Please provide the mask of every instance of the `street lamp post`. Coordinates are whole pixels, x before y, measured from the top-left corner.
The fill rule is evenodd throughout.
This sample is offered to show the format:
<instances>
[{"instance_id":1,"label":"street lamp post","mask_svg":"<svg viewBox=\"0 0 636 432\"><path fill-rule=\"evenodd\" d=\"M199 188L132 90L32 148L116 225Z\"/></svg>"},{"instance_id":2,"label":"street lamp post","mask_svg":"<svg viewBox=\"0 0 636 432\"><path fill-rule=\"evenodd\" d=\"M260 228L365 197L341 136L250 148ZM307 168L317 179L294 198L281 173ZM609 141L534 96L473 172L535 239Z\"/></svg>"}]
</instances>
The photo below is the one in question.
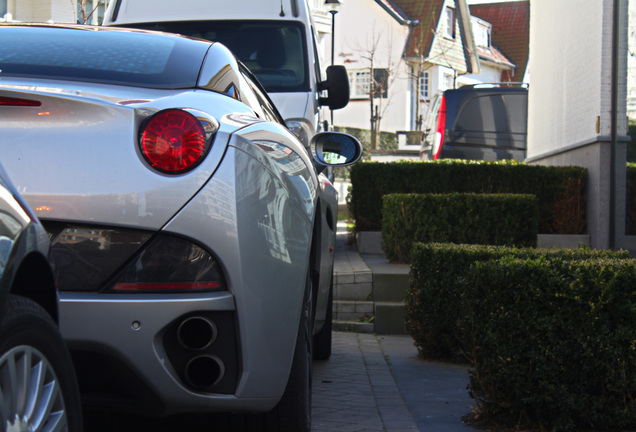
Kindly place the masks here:
<instances>
[{"instance_id":1,"label":"street lamp post","mask_svg":"<svg viewBox=\"0 0 636 432\"><path fill-rule=\"evenodd\" d=\"M343 4L338 0L326 0L325 5L332 17L332 26L331 24L332 29L331 42L331 65L334 66L335 54L335 16L339 11ZM331 118L331 126L333 130L333 110L330 110Z\"/></svg>"}]
</instances>

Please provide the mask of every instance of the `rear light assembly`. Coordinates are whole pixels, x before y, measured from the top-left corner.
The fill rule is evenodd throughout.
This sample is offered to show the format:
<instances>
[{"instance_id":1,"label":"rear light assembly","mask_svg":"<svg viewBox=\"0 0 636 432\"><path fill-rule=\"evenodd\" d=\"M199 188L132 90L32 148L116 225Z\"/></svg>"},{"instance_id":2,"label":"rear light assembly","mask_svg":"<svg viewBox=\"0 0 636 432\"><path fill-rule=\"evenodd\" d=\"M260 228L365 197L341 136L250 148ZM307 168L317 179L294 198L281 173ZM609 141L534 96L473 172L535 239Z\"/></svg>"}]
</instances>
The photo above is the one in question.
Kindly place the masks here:
<instances>
[{"instance_id":1,"label":"rear light assembly","mask_svg":"<svg viewBox=\"0 0 636 432\"><path fill-rule=\"evenodd\" d=\"M58 288L62 291L73 291L123 293L156 293L209 291L224 290L226 285L220 266L212 254L200 246L184 238L165 234L156 235L148 231L90 226L69 225L65 223L45 220L43 225L51 237L51 245L56 271Z\"/></svg>"},{"instance_id":2,"label":"rear light assembly","mask_svg":"<svg viewBox=\"0 0 636 432\"><path fill-rule=\"evenodd\" d=\"M189 109L166 109L156 113L145 122L140 132L140 148L145 160L155 169L166 174L179 174L190 171L202 162L212 145L212 138L218 129L219 123L213 118L203 113Z\"/></svg>"},{"instance_id":3,"label":"rear light assembly","mask_svg":"<svg viewBox=\"0 0 636 432\"><path fill-rule=\"evenodd\" d=\"M438 109L437 119L434 137L433 142L433 147L432 152L433 160L437 160L439 158L443 144L445 135L446 113L446 100L444 96L442 96L440 102L439 111Z\"/></svg>"},{"instance_id":4,"label":"rear light assembly","mask_svg":"<svg viewBox=\"0 0 636 432\"><path fill-rule=\"evenodd\" d=\"M42 105L40 101L18 98L4 97L0 97L0 106L23 107L38 107Z\"/></svg>"},{"instance_id":5,"label":"rear light assembly","mask_svg":"<svg viewBox=\"0 0 636 432\"><path fill-rule=\"evenodd\" d=\"M223 290L226 286L222 273L217 262L212 255L201 247L187 240L177 237L162 235L154 239L140 251L137 255L116 278L113 284L109 287L108 291L114 293L144 293L193 292Z\"/></svg>"}]
</instances>

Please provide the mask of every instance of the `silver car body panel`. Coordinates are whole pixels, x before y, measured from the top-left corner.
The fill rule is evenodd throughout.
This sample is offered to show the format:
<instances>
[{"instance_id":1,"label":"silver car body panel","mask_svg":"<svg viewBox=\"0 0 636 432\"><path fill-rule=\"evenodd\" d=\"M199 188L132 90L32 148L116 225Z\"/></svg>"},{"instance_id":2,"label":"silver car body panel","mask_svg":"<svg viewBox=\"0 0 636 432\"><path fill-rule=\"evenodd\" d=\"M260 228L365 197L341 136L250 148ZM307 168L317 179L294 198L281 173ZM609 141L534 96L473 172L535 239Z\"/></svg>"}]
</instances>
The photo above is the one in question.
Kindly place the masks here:
<instances>
[{"instance_id":1,"label":"silver car body panel","mask_svg":"<svg viewBox=\"0 0 636 432\"><path fill-rule=\"evenodd\" d=\"M113 86L90 85L90 90L77 85L74 91L63 86L73 87L74 83L62 82L40 85L36 83L28 90L6 79L0 82L0 96L20 98L36 97L43 102L39 109L10 110L1 120L4 135L23 145L2 145L3 158L19 190L32 205L40 218L156 229L164 225L173 215L211 176L223 157L230 134L242 125L222 121L210 153L201 165L191 172L177 177L160 174L150 169L140 152L136 142L137 132L142 122L157 111L176 106L189 107L205 105L208 114L222 116L233 104L237 114L254 115L244 105L233 99L202 90L187 91L132 89L126 93ZM86 140L76 140L78 128L85 129ZM94 92L100 87L109 96L100 98ZM209 102L218 98L218 105ZM72 157L55 157L58 155L72 155ZM112 96L119 91L119 98ZM40 139L45 134L48 140Z\"/></svg>"},{"instance_id":2,"label":"silver car body panel","mask_svg":"<svg viewBox=\"0 0 636 432\"><path fill-rule=\"evenodd\" d=\"M307 154L283 127L268 132L249 110L233 99L205 91L151 91L135 88L114 97L119 90L101 85L110 96L101 98L94 92L99 85L73 91L60 83L30 86L29 91L5 80L0 84L1 96L29 98L35 96L44 103L38 112L67 113L72 117L39 115L31 110L13 110L0 120L4 133L0 145L10 176L39 216L44 219L156 230L192 237L212 250L223 265L230 294L115 296L111 294L63 293L60 306L62 331L72 347L94 346L123 360L155 390L169 410L264 410L272 408L283 393L292 358L297 326L303 295L318 183ZM166 325L184 313L202 310L233 310L237 312L241 344L241 373L235 396L200 394L184 388L166 361L159 341ZM152 171L138 152L131 125L138 126L151 113L173 106L203 107L213 115L222 111L209 102L217 98L224 111L234 104L236 114L219 117L220 128L211 151L203 163L183 176L168 176ZM81 135L76 128L85 128L87 140L79 142L68 138ZM211 202L226 203L220 215ZM285 147L280 144L280 135L290 135ZM24 144L19 146L8 145L8 137ZM141 323L140 330L132 330L133 321ZM271 157L272 152L285 157L277 161ZM143 102L129 103L132 94ZM200 226L203 219L211 222L209 227ZM52 139L41 140L44 130ZM66 120L77 121L71 130Z\"/></svg>"},{"instance_id":3,"label":"silver car body panel","mask_svg":"<svg viewBox=\"0 0 636 432\"><path fill-rule=\"evenodd\" d=\"M282 179L290 174L276 165L265 166L261 150L250 148L253 144L236 135L215 175L179 213L166 224L163 231L184 236L193 236L193 226L202 226L197 230L198 242L210 246L224 266L229 293L177 295L129 295L64 293L61 301L62 331L72 348L98 344L100 350L126 360L135 373L154 386L163 403L172 411L189 410L266 410L272 408L283 392L291 364L297 327L289 324L299 320L306 274L312 222L304 204L294 199L295 194L290 192ZM179 317L200 310L212 311L235 310L238 319L241 344L242 371L235 395L205 395L184 388L162 350L161 337L167 325ZM214 210L219 202L224 203L222 215ZM200 225L202 220L210 221L209 229ZM248 136L259 133L246 131Z\"/></svg>"}]
</instances>

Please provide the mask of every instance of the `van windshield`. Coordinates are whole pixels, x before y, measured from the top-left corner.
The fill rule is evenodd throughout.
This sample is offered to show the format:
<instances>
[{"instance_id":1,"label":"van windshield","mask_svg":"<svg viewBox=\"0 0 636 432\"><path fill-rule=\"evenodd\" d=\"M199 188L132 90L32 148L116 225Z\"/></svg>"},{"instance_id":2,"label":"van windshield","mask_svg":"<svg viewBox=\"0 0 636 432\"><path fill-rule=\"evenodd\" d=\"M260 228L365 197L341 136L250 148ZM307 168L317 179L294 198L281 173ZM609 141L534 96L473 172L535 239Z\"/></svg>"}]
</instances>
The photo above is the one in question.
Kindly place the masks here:
<instances>
[{"instance_id":1,"label":"van windshield","mask_svg":"<svg viewBox=\"0 0 636 432\"><path fill-rule=\"evenodd\" d=\"M310 90L308 77L306 45L302 23L296 21L224 20L203 20L199 21L185 21L127 24L124 26L175 33L222 43L232 51L250 70L258 79L268 92L304 92Z\"/></svg>"}]
</instances>

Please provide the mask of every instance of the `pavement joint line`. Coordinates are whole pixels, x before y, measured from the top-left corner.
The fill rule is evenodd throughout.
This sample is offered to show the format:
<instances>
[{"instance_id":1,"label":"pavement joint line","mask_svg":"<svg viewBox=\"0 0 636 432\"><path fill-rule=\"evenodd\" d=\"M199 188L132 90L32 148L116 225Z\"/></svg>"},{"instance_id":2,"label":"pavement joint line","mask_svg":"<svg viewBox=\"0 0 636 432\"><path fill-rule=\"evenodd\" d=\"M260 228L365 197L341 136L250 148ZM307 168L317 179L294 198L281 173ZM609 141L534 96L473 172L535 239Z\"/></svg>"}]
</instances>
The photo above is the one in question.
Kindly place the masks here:
<instances>
[{"instance_id":1,"label":"pavement joint line","mask_svg":"<svg viewBox=\"0 0 636 432\"><path fill-rule=\"evenodd\" d=\"M411 413L404 399L399 390L397 383L388 363L388 360L382 349L380 342L375 334L356 334L358 345L362 353L364 363L372 394L373 394L377 411L383 426L383 431L395 431L396 420L394 416L396 409L400 411L400 416L399 420L400 430L417 432L418 430ZM377 403L386 398L391 398L393 403L390 410L386 410L386 405Z\"/></svg>"},{"instance_id":2,"label":"pavement joint line","mask_svg":"<svg viewBox=\"0 0 636 432\"><path fill-rule=\"evenodd\" d=\"M390 365L381 350L381 345L377 335L360 333L335 332L334 337L334 349L331 359L325 362L314 362L314 403L312 432L417 432L418 430L412 414L399 390L398 384L390 370Z\"/></svg>"}]
</instances>

